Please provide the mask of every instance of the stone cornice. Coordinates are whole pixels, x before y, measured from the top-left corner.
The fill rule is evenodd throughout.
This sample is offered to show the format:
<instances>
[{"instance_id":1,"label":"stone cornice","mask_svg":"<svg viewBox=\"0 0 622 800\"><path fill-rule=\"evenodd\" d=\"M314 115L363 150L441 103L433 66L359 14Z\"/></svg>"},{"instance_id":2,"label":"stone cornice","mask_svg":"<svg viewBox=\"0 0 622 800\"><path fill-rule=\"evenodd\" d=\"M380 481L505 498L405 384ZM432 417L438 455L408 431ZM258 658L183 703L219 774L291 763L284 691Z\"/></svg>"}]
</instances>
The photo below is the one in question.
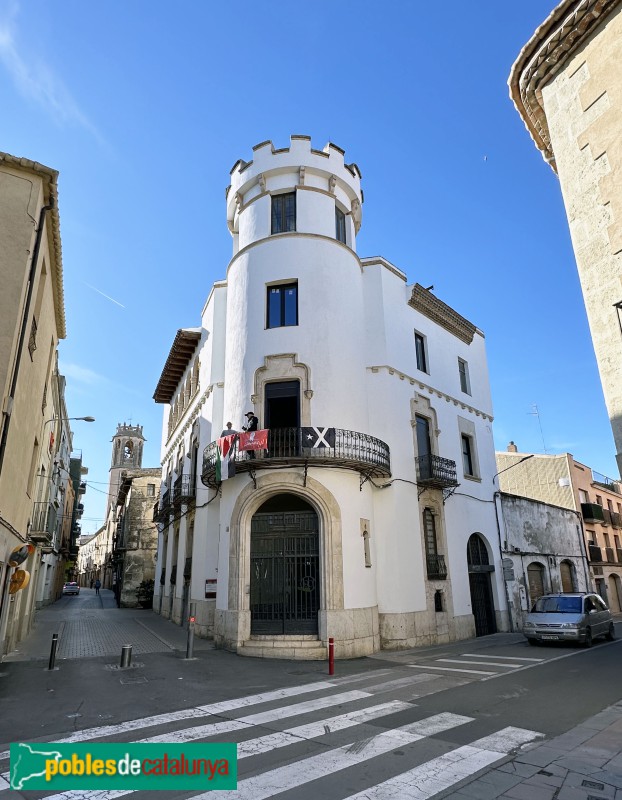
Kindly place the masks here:
<instances>
[{"instance_id":1,"label":"stone cornice","mask_svg":"<svg viewBox=\"0 0 622 800\"><path fill-rule=\"evenodd\" d=\"M415 284L408 304L414 309L423 314L455 336L470 345L477 328L453 309L435 296L431 292L420 285Z\"/></svg>"},{"instance_id":2,"label":"stone cornice","mask_svg":"<svg viewBox=\"0 0 622 800\"><path fill-rule=\"evenodd\" d=\"M547 162L556 171L555 157L551 145L547 120L542 101L542 88L562 70L571 56L586 40L596 27L608 16L620 6L622 0L563 0L537 30L522 50L512 68L508 82L511 97L533 140Z\"/></svg>"},{"instance_id":3,"label":"stone cornice","mask_svg":"<svg viewBox=\"0 0 622 800\"><path fill-rule=\"evenodd\" d=\"M484 411L466 403L462 400L454 397L411 376L389 365L373 365L366 368L373 373L378 373L385 370L389 375L396 376L402 381L407 381L411 386L415 386L419 389L446 401L461 409L491 422L494 420L493 416Z\"/></svg>"}]
</instances>

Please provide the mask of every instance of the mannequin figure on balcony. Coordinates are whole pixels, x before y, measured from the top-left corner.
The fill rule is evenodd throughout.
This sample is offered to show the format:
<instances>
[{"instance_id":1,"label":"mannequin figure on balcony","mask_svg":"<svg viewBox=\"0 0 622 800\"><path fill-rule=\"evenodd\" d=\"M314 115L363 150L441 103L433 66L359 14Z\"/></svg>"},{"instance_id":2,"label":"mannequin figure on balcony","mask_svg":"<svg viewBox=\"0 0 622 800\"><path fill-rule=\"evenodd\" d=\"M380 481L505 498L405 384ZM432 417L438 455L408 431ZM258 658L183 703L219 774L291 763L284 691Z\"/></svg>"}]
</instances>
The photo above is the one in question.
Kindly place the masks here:
<instances>
[{"instance_id":1,"label":"mannequin figure on balcony","mask_svg":"<svg viewBox=\"0 0 622 800\"><path fill-rule=\"evenodd\" d=\"M258 419L252 411L246 412L247 423L242 430L246 432L258 431ZM248 452L248 459L255 459L255 454L252 450Z\"/></svg>"}]
</instances>

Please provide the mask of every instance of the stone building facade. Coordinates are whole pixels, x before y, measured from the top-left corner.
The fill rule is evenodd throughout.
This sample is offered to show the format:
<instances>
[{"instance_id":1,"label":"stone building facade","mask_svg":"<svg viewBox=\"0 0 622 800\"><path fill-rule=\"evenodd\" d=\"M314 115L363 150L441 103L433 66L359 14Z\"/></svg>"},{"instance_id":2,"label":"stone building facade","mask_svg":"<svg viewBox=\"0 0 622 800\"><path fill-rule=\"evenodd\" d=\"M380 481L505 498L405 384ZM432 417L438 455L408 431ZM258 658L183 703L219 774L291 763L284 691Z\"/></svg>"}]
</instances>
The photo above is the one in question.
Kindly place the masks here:
<instances>
[{"instance_id":1,"label":"stone building facade","mask_svg":"<svg viewBox=\"0 0 622 800\"><path fill-rule=\"evenodd\" d=\"M504 574L512 617L512 629L520 632L525 614L542 594L558 592L593 591L580 519L574 511L525 497L501 493L500 504L502 515L502 549Z\"/></svg>"},{"instance_id":2,"label":"stone building facade","mask_svg":"<svg viewBox=\"0 0 622 800\"><path fill-rule=\"evenodd\" d=\"M157 468L125 470L121 474L121 482L116 500L116 529L113 537L112 558L114 576L113 583L119 607L136 607L140 605L137 591L142 582L155 580L156 557L158 540L158 530L153 518L153 509L157 491L160 485L161 469Z\"/></svg>"},{"instance_id":3,"label":"stone building facade","mask_svg":"<svg viewBox=\"0 0 622 800\"><path fill-rule=\"evenodd\" d=\"M227 221L234 245L225 280L213 284L199 326L178 330L153 398L164 405L162 444L163 485L157 511L160 530L155 610L185 625L190 603L196 603L197 632L245 656L326 658L328 639L334 637L337 658L462 639L508 627L491 477L496 470L491 428L492 411L483 332L421 285L408 285L406 275L384 258L359 258L355 241L362 223L361 174L334 143L316 151L307 136L293 136L289 147L278 149L266 141L253 148L253 161L238 161L233 167L226 201ZM258 452L244 450L244 437L234 441L231 476L225 468L222 433L228 420L239 432L250 410L268 437Z\"/></svg>"},{"instance_id":4,"label":"stone building facade","mask_svg":"<svg viewBox=\"0 0 622 800\"><path fill-rule=\"evenodd\" d=\"M511 96L536 145L559 178L600 375L613 432L619 469L622 470L622 6L622 0L563 0L543 23L523 49L512 69L509 82Z\"/></svg>"},{"instance_id":5,"label":"stone building facade","mask_svg":"<svg viewBox=\"0 0 622 800\"><path fill-rule=\"evenodd\" d=\"M61 245L57 195L57 171L32 161L0 152L0 560L0 654L12 649L30 629L36 604L51 598L60 580L55 572L53 550L63 539L58 540L57 511L64 504L60 489L66 482L54 467L62 440L69 436L57 389L56 350L58 341L66 336L63 290ZM10 565L12 551L30 544L28 558L16 567ZM30 577L19 585L15 582L18 567Z\"/></svg>"},{"instance_id":6,"label":"stone building facade","mask_svg":"<svg viewBox=\"0 0 622 800\"><path fill-rule=\"evenodd\" d=\"M582 532L584 550L589 564L589 592L595 588L615 613L622 611L622 483L595 472L589 467L575 460L571 454L545 455L520 453L512 442L507 452L497 452L498 478L502 492L571 510ZM552 584L546 573L546 564L538 575L533 569L531 593L546 591ZM556 543L556 555L560 556L563 549L568 551L568 543L563 540Z\"/></svg>"}]
</instances>

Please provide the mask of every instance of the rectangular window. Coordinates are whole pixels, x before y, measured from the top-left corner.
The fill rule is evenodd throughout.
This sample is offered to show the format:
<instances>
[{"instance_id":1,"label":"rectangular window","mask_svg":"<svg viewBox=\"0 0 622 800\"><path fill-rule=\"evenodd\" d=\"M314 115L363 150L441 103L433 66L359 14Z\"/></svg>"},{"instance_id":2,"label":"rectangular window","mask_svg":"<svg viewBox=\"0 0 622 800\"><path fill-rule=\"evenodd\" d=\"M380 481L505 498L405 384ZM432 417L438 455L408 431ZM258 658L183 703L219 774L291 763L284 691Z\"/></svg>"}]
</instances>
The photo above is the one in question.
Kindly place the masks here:
<instances>
[{"instance_id":1,"label":"rectangular window","mask_svg":"<svg viewBox=\"0 0 622 800\"><path fill-rule=\"evenodd\" d=\"M415 347L417 368L426 373L428 372L427 364L426 343L426 337L415 331Z\"/></svg>"},{"instance_id":2,"label":"rectangular window","mask_svg":"<svg viewBox=\"0 0 622 800\"><path fill-rule=\"evenodd\" d=\"M335 210L336 234L336 239L341 242L345 244L346 242L346 220L345 213L336 207Z\"/></svg>"},{"instance_id":3,"label":"rectangular window","mask_svg":"<svg viewBox=\"0 0 622 800\"><path fill-rule=\"evenodd\" d=\"M291 283L289 284L270 286L267 287L267 328L272 328L298 325L298 283Z\"/></svg>"},{"instance_id":4,"label":"rectangular window","mask_svg":"<svg viewBox=\"0 0 622 800\"><path fill-rule=\"evenodd\" d=\"M460 382L460 386L462 391L467 394L471 395L469 376L468 367L468 363L464 360L458 357L458 362Z\"/></svg>"},{"instance_id":5,"label":"rectangular window","mask_svg":"<svg viewBox=\"0 0 622 800\"><path fill-rule=\"evenodd\" d=\"M474 475L473 466L473 458L471 437L463 434L461 437L462 443L463 469L465 475L472 476Z\"/></svg>"},{"instance_id":6,"label":"rectangular window","mask_svg":"<svg viewBox=\"0 0 622 800\"><path fill-rule=\"evenodd\" d=\"M147 496L150 497L154 497L155 495L155 484L147 484Z\"/></svg>"},{"instance_id":7,"label":"rectangular window","mask_svg":"<svg viewBox=\"0 0 622 800\"><path fill-rule=\"evenodd\" d=\"M296 229L296 192L292 192L272 196L271 231L272 234L295 231Z\"/></svg>"}]
</instances>

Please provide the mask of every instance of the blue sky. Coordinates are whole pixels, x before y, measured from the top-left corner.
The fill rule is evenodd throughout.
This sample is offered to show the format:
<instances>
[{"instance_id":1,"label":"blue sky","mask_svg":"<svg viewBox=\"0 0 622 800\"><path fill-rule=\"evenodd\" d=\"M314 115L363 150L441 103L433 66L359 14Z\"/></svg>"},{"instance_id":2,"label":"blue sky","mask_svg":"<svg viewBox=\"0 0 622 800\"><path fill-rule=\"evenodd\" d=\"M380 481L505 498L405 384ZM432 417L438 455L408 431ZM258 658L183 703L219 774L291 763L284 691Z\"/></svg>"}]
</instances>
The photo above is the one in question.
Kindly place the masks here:
<instances>
[{"instance_id":1,"label":"blue sky","mask_svg":"<svg viewBox=\"0 0 622 800\"><path fill-rule=\"evenodd\" d=\"M335 141L362 170L365 203L357 249L361 256L382 255L456 309L486 333L498 450L514 439L521 451L569 453L611 478L616 476L615 451L599 380L557 178L538 153L508 97L507 78L520 49L556 4L554 0L411 2L282 3L116 0L96 4L73 0L51 4L0 0L0 150L59 169L59 197L68 337L59 347L70 416L95 415L95 424L74 423L74 442L89 469L83 532L93 532L103 520L112 435L118 422L142 423L147 441L143 466L158 466L162 410L151 398L177 328L200 325L200 311L214 281L224 278L231 250L223 197L231 166L265 138L286 147L291 133L311 135L315 148Z\"/></svg>"}]
</instances>

